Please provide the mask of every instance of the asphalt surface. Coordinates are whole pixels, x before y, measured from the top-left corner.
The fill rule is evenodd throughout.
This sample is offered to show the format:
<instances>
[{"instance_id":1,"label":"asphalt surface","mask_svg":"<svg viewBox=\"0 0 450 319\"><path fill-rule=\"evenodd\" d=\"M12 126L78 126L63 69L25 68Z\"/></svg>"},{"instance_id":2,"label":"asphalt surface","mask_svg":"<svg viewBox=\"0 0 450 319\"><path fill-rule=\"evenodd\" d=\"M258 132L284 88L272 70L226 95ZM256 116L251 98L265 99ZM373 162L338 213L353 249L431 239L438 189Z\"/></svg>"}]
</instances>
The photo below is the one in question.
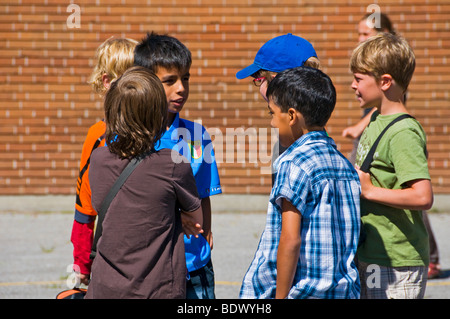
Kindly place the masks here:
<instances>
[{"instance_id":1,"label":"asphalt surface","mask_svg":"<svg viewBox=\"0 0 450 319\"><path fill-rule=\"evenodd\" d=\"M73 213L47 212L0 212L0 299L54 299L58 292L67 289L67 281L70 274L67 269L72 264L72 245L70 241L70 236L73 218ZM232 213L223 212L213 214L213 224L214 246L212 258L215 271L216 287L216 298L221 299L234 299L238 297L241 281L252 259L258 244L260 236L265 224L265 212L256 212ZM428 282L425 298L430 299L450 299L450 221L450 213L430 213L430 220L438 242L443 273L443 277Z\"/></svg>"}]
</instances>

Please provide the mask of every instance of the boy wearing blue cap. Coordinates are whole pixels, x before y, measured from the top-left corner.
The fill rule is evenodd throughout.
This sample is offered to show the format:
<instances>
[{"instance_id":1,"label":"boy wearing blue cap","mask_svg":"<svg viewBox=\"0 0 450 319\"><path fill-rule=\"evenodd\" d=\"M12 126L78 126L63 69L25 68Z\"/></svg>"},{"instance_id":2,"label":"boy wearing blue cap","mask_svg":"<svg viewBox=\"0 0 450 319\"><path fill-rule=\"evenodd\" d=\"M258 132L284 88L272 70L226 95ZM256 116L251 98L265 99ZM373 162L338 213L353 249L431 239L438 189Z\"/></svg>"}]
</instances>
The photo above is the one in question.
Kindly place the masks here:
<instances>
[{"instance_id":1,"label":"boy wearing blue cap","mask_svg":"<svg viewBox=\"0 0 450 319\"><path fill-rule=\"evenodd\" d=\"M236 73L237 79L243 79L250 76L254 78L253 82L255 86L260 87L260 91L263 98L267 101L265 94L268 85L273 78L280 72L289 69L301 66L307 66L320 69L320 64L316 52L311 43L302 38L289 33L288 34L276 37L265 43L258 51L252 64Z\"/></svg>"},{"instance_id":2,"label":"boy wearing blue cap","mask_svg":"<svg viewBox=\"0 0 450 319\"><path fill-rule=\"evenodd\" d=\"M271 126L279 130L280 144L288 148L274 163L277 172L269 201L266 225L253 260L243 280L240 294L240 298L293 298L297 299L312 298L360 298L360 285L358 273L354 260L358 244L360 225L360 187L358 174L349 161L338 151L334 142L326 133L324 128L334 109L336 101L336 92L332 82L328 76L319 70L308 67L299 67L281 72L271 82L267 89L268 107L272 117Z\"/></svg>"},{"instance_id":3,"label":"boy wearing blue cap","mask_svg":"<svg viewBox=\"0 0 450 319\"><path fill-rule=\"evenodd\" d=\"M301 66L308 66L313 68L320 69L320 63L315 50L311 43L301 37L289 33L274 38L265 43L259 50L256 55L252 64L236 73L237 79L243 79L250 76L253 77L253 84L259 88L261 96L267 101L266 95L266 91L269 84L278 72ZM272 162L281 154L285 151L285 148L276 141L273 151ZM274 178L272 174L272 183Z\"/></svg>"}]
</instances>

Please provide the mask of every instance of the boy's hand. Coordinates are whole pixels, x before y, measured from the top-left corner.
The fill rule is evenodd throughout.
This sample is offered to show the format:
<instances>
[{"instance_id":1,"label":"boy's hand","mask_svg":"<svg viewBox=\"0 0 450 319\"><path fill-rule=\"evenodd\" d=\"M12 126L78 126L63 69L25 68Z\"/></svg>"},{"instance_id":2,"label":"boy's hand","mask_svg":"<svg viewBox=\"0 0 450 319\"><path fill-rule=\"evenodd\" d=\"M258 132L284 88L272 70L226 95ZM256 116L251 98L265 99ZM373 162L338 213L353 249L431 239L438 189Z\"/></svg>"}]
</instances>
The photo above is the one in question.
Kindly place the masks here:
<instances>
[{"instance_id":1,"label":"boy's hand","mask_svg":"<svg viewBox=\"0 0 450 319\"><path fill-rule=\"evenodd\" d=\"M188 238L192 235L197 238L199 234L203 233L203 230L201 225L196 217L192 212L188 213L183 211L181 211L181 220L184 233L185 233Z\"/></svg>"},{"instance_id":2,"label":"boy's hand","mask_svg":"<svg viewBox=\"0 0 450 319\"><path fill-rule=\"evenodd\" d=\"M367 196L368 194L374 186L373 185L371 180L370 173L362 172L358 166L355 166L355 168L359 176L361 187L361 197L367 199Z\"/></svg>"},{"instance_id":3,"label":"boy's hand","mask_svg":"<svg viewBox=\"0 0 450 319\"><path fill-rule=\"evenodd\" d=\"M203 235L209 244L210 246L211 251L213 248L213 237L212 232L207 233L209 234L203 234Z\"/></svg>"},{"instance_id":4,"label":"boy's hand","mask_svg":"<svg viewBox=\"0 0 450 319\"><path fill-rule=\"evenodd\" d=\"M90 279L90 275L88 274L82 274L80 273L79 275L80 283L85 285L89 285Z\"/></svg>"},{"instance_id":5,"label":"boy's hand","mask_svg":"<svg viewBox=\"0 0 450 319\"><path fill-rule=\"evenodd\" d=\"M355 126L350 126L343 130L342 135L344 137L355 139L359 137L361 134L362 133L359 127Z\"/></svg>"}]
</instances>

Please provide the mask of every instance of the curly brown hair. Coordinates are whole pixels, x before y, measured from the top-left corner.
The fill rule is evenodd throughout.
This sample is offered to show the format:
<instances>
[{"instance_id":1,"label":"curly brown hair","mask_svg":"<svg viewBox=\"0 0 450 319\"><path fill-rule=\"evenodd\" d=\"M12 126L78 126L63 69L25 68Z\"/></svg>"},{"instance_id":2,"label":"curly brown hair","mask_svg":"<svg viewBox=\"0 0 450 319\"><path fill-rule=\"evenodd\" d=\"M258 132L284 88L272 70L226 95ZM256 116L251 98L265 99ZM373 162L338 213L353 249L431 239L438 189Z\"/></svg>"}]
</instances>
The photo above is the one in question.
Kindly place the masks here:
<instances>
[{"instance_id":1,"label":"curly brown hair","mask_svg":"<svg viewBox=\"0 0 450 319\"><path fill-rule=\"evenodd\" d=\"M166 130L167 115L168 111L167 102L165 92L161 82L155 74L146 68L140 67L132 67L126 71L117 81L113 82L105 98L104 107L105 111L106 133L105 137L109 150L123 159L130 159L141 155L146 152L153 150L155 143L159 140Z\"/></svg>"}]
</instances>

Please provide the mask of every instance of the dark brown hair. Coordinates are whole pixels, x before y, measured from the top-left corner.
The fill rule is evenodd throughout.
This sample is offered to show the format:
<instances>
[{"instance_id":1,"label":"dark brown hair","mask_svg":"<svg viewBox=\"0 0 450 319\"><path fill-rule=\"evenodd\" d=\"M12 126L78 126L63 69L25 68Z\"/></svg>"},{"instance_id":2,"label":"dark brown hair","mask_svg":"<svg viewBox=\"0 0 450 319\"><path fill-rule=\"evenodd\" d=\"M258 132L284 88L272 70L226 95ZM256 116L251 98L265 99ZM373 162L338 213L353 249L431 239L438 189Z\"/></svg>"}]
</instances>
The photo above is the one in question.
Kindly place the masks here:
<instances>
[{"instance_id":1,"label":"dark brown hair","mask_svg":"<svg viewBox=\"0 0 450 319\"><path fill-rule=\"evenodd\" d=\"M167 114L168 110L166 97L164 89L158 77L154 73L147 69L142 67L132 67L126 71L118 80L113 83L106 95L104 105L105 112L106 132L105 139L110 151L123 159L130 159L154 149L154 144L159 140L166 130Z\"/></svg>"},{"instance_id":2,"label":"dark brown hair","mask_svg":"<svg viewBox=\"0 0 450 319\"><path fill-rule=\"evenodd\" d=\"M159 68L164 68L168 70L174 69L179 70L189 70L191 66L192 62L191 52L189 50L181 41L171 36L158 34L152 31L151 33L147 33L146 37L136 46L134 53L134 65L146 67L156 73L157 73Z\"/></svg>"}]
</instances>

